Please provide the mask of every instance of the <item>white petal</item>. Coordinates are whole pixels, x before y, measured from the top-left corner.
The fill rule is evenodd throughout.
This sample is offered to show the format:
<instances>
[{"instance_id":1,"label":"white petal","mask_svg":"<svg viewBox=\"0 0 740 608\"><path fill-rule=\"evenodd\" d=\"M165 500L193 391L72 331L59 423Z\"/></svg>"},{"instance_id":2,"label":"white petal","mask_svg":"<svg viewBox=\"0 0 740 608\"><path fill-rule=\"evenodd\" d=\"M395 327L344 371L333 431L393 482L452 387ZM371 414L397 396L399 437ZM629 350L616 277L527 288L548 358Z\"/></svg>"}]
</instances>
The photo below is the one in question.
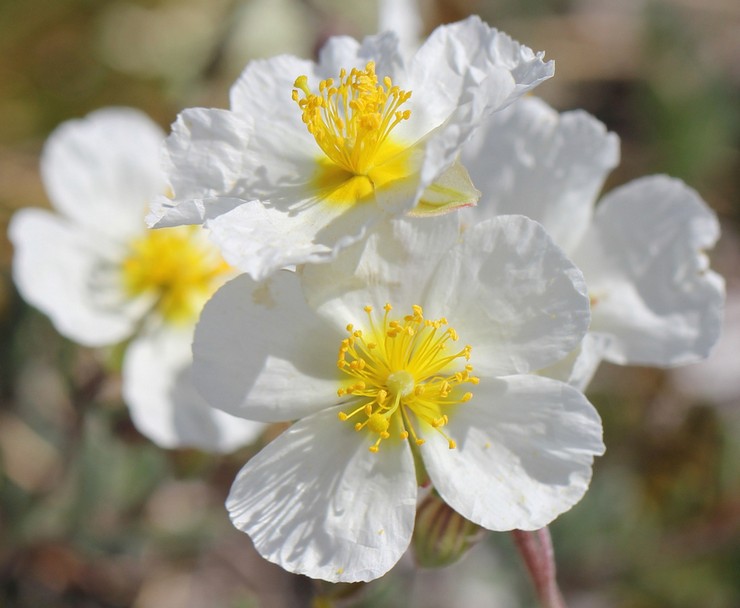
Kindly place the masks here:
<instances>
[{"instance_id":1,"label":"white petal","mask_svg":"<svg viewBox=\"0 0 740 608\"><path fill-rule=\"evenodd\" d=\"M430 427L425 433L426 442L421 448L421 454L434 486L447 503L466 518L488 529L500 531L515 529L531 530L543 527L578 502L589 486L593 457L604 452L600 419L595 409L580 392L562 383L533 375L500 379L482 378L472 400L449 411L449 424L443 429L457 444L456 449L449 449L447 440Z\"/></svg>"},{"instance_id":2,"label":"white petal","mask_svg":"<svg viewBox=\"0 0 740 608\"><path fill-rule=\"evenodd\" d=\"M328 264L306 266L302 271L302 283L309 305L327 318L335 317L353 320L368 303L380 308L388 301L403 315L409 313L411 305L423 303L427 286L432 279L440 259L446 255L459 239L457 218L451 214L430 220L425 218L403 218L381 222L368 234L367 239L348 248Z\"/></svg>"},{"instance_id":3,"label":"white petal","mask_svg":"<svg viewBox=\"0 0 740 608\"><path fill-rule=\"evenodd\" d=\"M336 364L338 349L343 338L342 325L335 327L322 322L305 304L298 280L292 272L280 272L264 283L257 284L243 275L224 285L205 306L196 330L193 346L194 360L193 376L196 387L211 405L237 416L267 422L291 420L338 403L337 391L340 379Z\"/></svg>"},{"instance_id":4,"label":"white petal","mask_svg":"<svg viewBox=\"0 0 740 608\"><path fill-rule=\"evenodd\" d=\"M13 274L15 283L25 299L49 316L60 333L81 344L88 346L100 346L117 343L130 335L142 311L127 301L121 290L120 280L119 251L116 243L108 241L104 235L86 232L82 227L73 225L70 221L40 209L24 209L15 214L9 226L9 236L14 245Z\"/></svg>"},{"instance_id":5,"label":"white petal","mask_svg":"<svg viewBox=\"0 0 740 608\"><path fill-rule=\"evenodd\" d=\"M139 431L160 446L166 448L193 447L212 452L229 452L254 441L263 429L264 424L234 417L210 407L195 389L191 380L192 357L191 351L192 329L171 329L143 336L132 342L126 350L123 366L123 398L129 408L132 420Z\"/></svg>"},{"instance_id":6,"label":"white petal","mask_svg":"<svg viewBox=\"0 0 740 608\"><path fill-rule=\"evenodd\" d=\"M250 535L257 551L265 558L292 572L335 582L369 581L382 576L398 561L409 544L415 515L417 487L413 459L407 443L386 441L376 455L367 451L372 442L369 434L355 432L352 426L337 419L337 409L332 408L298 422L249 461L236 478L226 504L235 526Z\"/></svg>"},{"instance_id":7,"label":"white petal","mask_svg":"<svg viewBox=\"0 0 740 608\"><path fill-rule=\"evenodd\" d=\"M90 114L85 118L64 123L54 131L47 141L41 159L42 177L52 203L59 211L71 219L100 233L119 237L140 232L148 202L165 189L164 177L160 164L160 153L164 134L147 116L135 110L126 108L107 108Z\"/></svg>"},{"instance_id":8,"label":"white petal","mask_svg":"<svg viewBox=\"0 0 740 608\"><path fill-rule=\"evenodd\" d=\"M706 357L719 336L724 298L724 284L720 276L710 270L705 250L713 246L720 234L717 218L696 193L679 181L662 176L652 176L631 182L607 195L597 208L592 227L572 257L584 272L593 304L593 330L609 335L613 339L604 357L615 363L669 366L691 363Z\"/></svg>"},{"instance_id":9,"label":"white petal","mask_svg":"<svg viewBox=\"0 0 740 608\"><path fill-rule=\"evenodd\" d=\"M378 31L394 31L398 37L401 49L406 53L411 53L421 45L423 24L418 5L418 0L380 0L379 5Z\"/></svg>"},{"instance_id":10,"label":"white petal","mask_svg":"<svg viewBox=\"0 0 740 608\"><path fill-rule=\"evenodd\" d=\"M587 331L590 319L588 297L581 273L552 241L539 224L521 216L500 216L474 225L463 233L464 240L442 257L422 303L429 318L445 316L458 332L462 343L472 345L472 363L477 373L496 375L528 372L550 365L563 357L577 346Z\"/></svg>"},{"instance_id":11,"label":"white petal","mask_svg":"<svg viewBox=\"0 0 740 608\"><path fill-rule=\"evenodd\" d=\"M564 358L552 365L537 371L541 375L563 381L584 392L598 368L611 341L609 336L593 332L589 332L579 346Z\"/></svg>"},{"instance_id":12,"label":"white petal","mask_svg":"<svg viewBox=\"0 0 740 608\"><path fill-rule=\"evenodd\" d=\"M465 20L449 25L438 27L417 52L410 66L409 85L415 96L413 105L414 119L424 133L446 121L464 95L464 91L474 84L482 85L490 78L493 84L481 90L477 105L483 106L483 114L489 114L503 107L553 74L554 66L552 62L544 63L542 53L535 54L529 48L514 41L505 34L489 27L474 15Z\"/></svg>"},{"instance_id":13,"label":"white petal","mask_svg":"<svg viewBox=\"0 0 740 608\"><path fill-rule=\"evenodd\" d=\"M287 55L281 55L267 59L258 59L250 62L232 87L230 94L231 110L242 116L249 116L254 122L256 132L264 128L269 130L277 124L291 124L297 135L301 132L305 132L307 138L311 138L301 120L301 113L291 96L296 78L302 75L313 75L314 64L310 61Z\"/></svg>"},{"instance_id":14,"label":"white petal","mask_svg":"<svg viewBox=\"0 0 740 608\"><path fill-rule=\"evenodd\" d=\"M364 236L365 229L379 219L377 209L371 204L359 204L345 210L336 206L307 203L307 207L298 213L288 213L252 200L206 223L211 232L213 241L230 264L244 271L257 280L261 280L279 269L298 264L328 262L342 248L350 245Z\"/></svg>"},{"instance_id":15,"label":"white petal","mask_svg":"<svg viewBox=\"0 0 740 608\"><path fill-rule=\"evenodd\" d=\"M253 127L251 119L226 110L195 108L181 112L172 126L172 132L165 142L165 168L173 191L171 196L177 201L207 198L217 196L235 197L240 194L241 179L251 164L247 154L247 147Z\"/></svg>"},{"instance_id":16,"label":"white petal","mask_svg":"<svg viewBox=\"0 0 740 608\"><path fill-rule=\"evenodd\" d=\"M619 163L619 140L615 134L607 132L603 124L583 111L559 114L538 98L524 98L508 108L495 114L464 148L462 160L476 185L484 194L477 207L465 210L468 222L473 223L494 215L521 214L540 222L556 243L566 251L572 251L580 241L591 220L594 203L607 175Z\"/></svg>"},{"instance_id":17,"label":"white petal","mask_svg":"<svg viewBox=\"0 0 740 608\"><path fill-rule=\"evenodd\" d=\"M413 129L417 136L425 135L424 155L416 198L447 168L454 162L461 147L491 114L501 109L543 80L552 76L554 64L542 62L542 54L535 55L531 50L485 24L477 17L471 17L463 21L436 29L415 56L410 68L411 89L418 92L411 99L412 119L399 126L399 135Z\"/></svg>"}]
</instances>

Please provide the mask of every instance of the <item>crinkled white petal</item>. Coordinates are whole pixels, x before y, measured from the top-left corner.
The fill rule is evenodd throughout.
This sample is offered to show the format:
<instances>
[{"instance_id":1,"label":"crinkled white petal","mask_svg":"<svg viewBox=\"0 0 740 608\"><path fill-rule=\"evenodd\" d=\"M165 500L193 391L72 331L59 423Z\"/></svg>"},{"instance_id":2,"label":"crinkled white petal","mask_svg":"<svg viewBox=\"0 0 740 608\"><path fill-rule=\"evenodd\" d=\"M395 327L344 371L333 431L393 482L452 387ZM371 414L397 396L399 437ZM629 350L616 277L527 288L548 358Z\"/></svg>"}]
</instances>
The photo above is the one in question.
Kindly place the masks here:
<instances>
[{"instance_id":1,"label":"crinkled white petal","mask_svg":"<svg viewBox=\"0 0 740 608\"><path fill-rule=\"evenodd\" d=\"M563 381L583 392L592 379L602 360L611 340L610 336L593 332L589 332L584 338L580 345L565 357L554 364L538 371L541 375Z\"/></svg>"},{"instance_id":2,"label":"crinkled white petal","mask_svg":"<svg viewBox=\"0 0 740 608\"><path fill-rule=\"evenodd\" d=\"M101 346L116 343L126 338L133 332L135 324L144 311L134 302L129 301L122 292L120 262L120 244L106 239L104 235L92 233L66 219L40 209L23 209L14 214L9 227L9 236L14 246L13 271L14 281L24 299L48 315L60 333L81 344L88 346ZM140 230L144 227L140 218Z\"/></svg>"},{"instance_id":3,"label":"crinkled white petal","mask_svg":"<svg viewBox=\"0 0 740 608\"><path fill-rule=\"evenodd\" d=\"M172 127L172 132L165 141L163 165L170 182L171 191L167 197L163 195L153 200L150 205L152 212L147 219L150 225L164 226L179 225L185 223L201 223L208 217L214 217L244 202L235 198L242 195L244 174L251 170L254 163L250 160L247 148L252 127L251 117L243 116L226 110L195 108L181 111ZM231 206L225 206L218 196L232 202ZM204 201L202 205L194 205L193 201Z\"/></svg>"},{"instance_id":4,"label":"crinkled white petal","mask_svg":"<svg viewBox=\"0 0 740 608\"><path fill-rule=\"evenodd\" d=\"M608 132L602 123L581 110L559 114L538 98L524 98L502 111L495 114L463 150L462 161L470 173L473 182L484 194L477 206L464 211L465 222L472 223L495 215L522 214L541 223L556 243L569 253L579 243L591 220L595 200L608 174L619 163L619 141L616 135Z\"/></svg>"},{"instance_id":5,"label":"crinkled white petal","mask_svg":"<svg viewBox=\"0 0 740 608\"><path fill-rule=\"evenodd\" d=\"M401 314L408 314L412 305L423 303L429 283L434 280L438 262L459 240L457 219L451 214L430 220L425 218L401 218L381 222L368 234L367 239L348 248L328 264L306 266L301 273L304 292L309 305L327 319L342 318L354 323L364 316L363 307L370 304L379 308L388 302Z\"/></svg>"},{"instance_id":6,"label":"crinkled white petal","mask_svg":"<svg viewBox=\"0 0 740 608\"><path fill-rule=\"evenodd\" d=\"M227 262L247 273L256 280L261 280L279 269L300 264L327 262L335 256L339 248L347 247L363 237L366 229L380 219L377 209L371 204L357 204L348 209L317 203L307 203L305 208L295 213L288 213L252 200L207 222L207 227L211 230L212 240L220 250Z\"/></svg>"},{"instance_id":7,"label":"crinkled white petal","mask_svg":"<svg viewBox=\"0 0 740 608\"><path fill-rule=\"evenodd\" d=\"M710 269L705 251L713 246L719 235L719 225L715 215L695 192L680 181L663 176L651 176L634 181L608 194L597 208L592 226L573 256L586 278L593 306L592 330L609 335L612 339L604 358L616 363L670 366L691 363L706 357L719 336L724 298L724 281Z\"/></svg>"},{"instance_id":8,"label":"crinkled white petal","mask_svg":"<svg viewBox=\"0 0 740 608\"><path fill-rule=\"evenodd\" d=\"M258 552L267 559L292 572L335 582L369 581L382 576L398 561L410 542L415 517L417 486L413 460L408 443L399 441L386 441L376 455L367 450L374 441L369 433L357 433L350 424L340 422L337 417L338 409L332 408L299 421L271 443L245 465L234 482L226 505L235 526L250 536Z\"/></svg>"},{"instance_id":9,"label":"crinkled white petal","mask_svg":"<svg viewBox=\"0 0 740 608\"><path fill-rule=\"evenodd\" d=\"M419 92L411 101L412 119L398 126L400 136L412 131L418 136L427 134L419 184L416 195L416 200L440 173L454 162L460 148L490 115L504 107L553 74L554 66L552 62L544 63L542 53L537 54L473 16L463 21L436 29L418 51L409 68L410 90Z\"/></svg>"},{"instance_id":10,"label":"crinkled white petal","mask_svg":"<svg viewBox=\"0 0 740 608\"><path fill-rule=\"evenodd\" d=\"M46 142L41 159L42 177L50 199L57 210L81 225L115 238L138 233L141 229L148 202L165 190L164 175L160 165L161 146L165 134L144 114L131 108L106 108L92 113L82 119L65 122L54 131Z\"/></svg>"},{"instance_id":11,"label":"crinkled white petal","mask_svg":"<svg viewBox=\"0 0 740 608\"><path fill-rule=\"evenodd\" d=\"M514 529L531 530L543 527L578 502L587 490L590 481L593 457L603 453L602 430L598 414L582 393L563 383L534 375L497 379L482 377L471 401L457 406L449 412L449 423L443 429L457 444L456 449L449 449L447 440L430 427L424 434L426 441L420 451L433 485L447 503L466 518L488 529L502 531Z\"/></svg>"},{"instance_id":12,"label":"crinkled white petal","mask_svg":"<svg viewBox=\"0 0 740 608\"><path fill-rule=\"evenodd\" d=\"M193 347L194 360L193 375L195 386L211 405L233 415L249 419L272 422L296 419L339 402L336 392L341 383L336 364L344 324L332 326L322 321L306 304L301 293L299 281L291 271L278 273L260 285L243 275L224 285L205 306L195 332Z\"/></svg>"},{"instance_id":13,"label":"crinkled white petal","mask_svg":"<svg viewBox=\"0 0 740 608\"><path fill-rule=\"evenodd\" d=\"M191 347L192 337L192 328L172 328L139 337L128 346L123 363L122 380L123 399L128 406L132 420L139 431L160 446L166 448L193 447L212 452L229 452L254 441L263 429L264 424L235 417L209 406L193 385L191 377L192 361Z\"/></svg>"},{"instance_id":14,"label":"crinkled white petal","mask_svg":"<svg viewBox=\"0 0 740 608\"><path fill-rule=\"evenodd\" d=\"M473 83L482 84L487 79L493 79L495 86L487 86L486 93L491 96L481 95L480 103L484 106L484 115L500 109L554 74L554 62L544 62L542 53L535 54L532 50L484 23L475 15L465 20L436 28L414 56L409 69L409 82L405 85L414 92L413 110L417 129L425 133L445 122L458 105L465 92Z\"/></svg>"},{"instance_id":15,"label":"crinkled white petal","mask_svg":"<svg viewBox=\"0 0 740 608\"><path fill-rule=\"evenodd\" d=\"M590 317L588 296L581 273L554 243L539 224L522 216L501 216L486 220L468 228L462 235L462 241L442 256L433 274L422 304L428 318L446 317L459 334L461 342L472 345L472 363L477 373L496 375L530 372L552 364L577 347L588 329Z\"/></svg>"}]
</instances>

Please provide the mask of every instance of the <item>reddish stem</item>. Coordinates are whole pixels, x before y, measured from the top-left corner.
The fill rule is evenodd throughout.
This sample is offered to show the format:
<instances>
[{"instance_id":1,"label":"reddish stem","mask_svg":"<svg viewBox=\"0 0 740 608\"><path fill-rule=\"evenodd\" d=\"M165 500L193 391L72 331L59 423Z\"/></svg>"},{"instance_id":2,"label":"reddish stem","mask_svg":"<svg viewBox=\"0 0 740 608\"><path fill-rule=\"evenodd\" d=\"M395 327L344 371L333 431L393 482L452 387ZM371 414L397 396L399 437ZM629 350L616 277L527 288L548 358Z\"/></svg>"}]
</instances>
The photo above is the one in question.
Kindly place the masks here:
<instances>
[{"instance_id":1,"label":"reddish stem","mask_svg":"<svg viewBox=\"0 0 740 608\"><path fill-rule=\"evenodd\" d=\"M549 529L545 527L539 530L531 531L513 530L512 534L516 545L524 561L540 602L543 608L566 608L565 604L557 583L553 547Z\"/></svg>"}]
</instances>

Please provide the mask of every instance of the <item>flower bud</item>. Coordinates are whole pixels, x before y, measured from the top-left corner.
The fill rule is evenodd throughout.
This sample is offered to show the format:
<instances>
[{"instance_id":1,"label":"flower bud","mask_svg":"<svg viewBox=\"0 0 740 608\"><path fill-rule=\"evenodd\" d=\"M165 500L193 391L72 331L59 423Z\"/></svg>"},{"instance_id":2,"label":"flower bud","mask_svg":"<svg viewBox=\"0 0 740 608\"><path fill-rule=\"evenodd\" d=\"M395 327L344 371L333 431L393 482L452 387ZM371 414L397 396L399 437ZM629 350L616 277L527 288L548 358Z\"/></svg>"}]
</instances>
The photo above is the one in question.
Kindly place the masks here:
<instances>
[{"instance_id":1,"label":"flower bud","mask_svg":"<svg viewBox=\"0 0 740 608\"><path fill-rule=\"evenodd\" d=\"M441 567L449 565L460 559L467 551L484 537L486 530L471 522L455 511L442 500L433 490L418 506L415 528L412 540L412 544L417 562L421 567Z\"/></svg>"}]
</instances>

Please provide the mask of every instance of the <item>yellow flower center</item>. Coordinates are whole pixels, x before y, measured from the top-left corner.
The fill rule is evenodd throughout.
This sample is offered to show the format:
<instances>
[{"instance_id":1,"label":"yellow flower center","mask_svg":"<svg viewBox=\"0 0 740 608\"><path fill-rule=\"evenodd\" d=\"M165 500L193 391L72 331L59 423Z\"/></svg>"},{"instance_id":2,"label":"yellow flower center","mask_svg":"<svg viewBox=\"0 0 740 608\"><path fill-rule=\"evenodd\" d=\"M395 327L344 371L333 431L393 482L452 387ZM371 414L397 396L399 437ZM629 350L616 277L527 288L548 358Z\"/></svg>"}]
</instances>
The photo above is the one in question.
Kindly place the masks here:
<instances>
[{"instance_id":1,"label":"yellow flower center","mask_svg":"<svg viewBox=\"0 0 740 608\"><path fill-rule=\"evenodd\" d=\"M478 385L479 379L471 374L473 367L469 364L471 345L450 352L449 343L458 341L458 333L449 326L445 318L434 320L424 319L422 306L414 305L411 313L400 320L391 320L388 315L392 309L391 304L385 304L382 324L374 319L372 306L365 307L369 322L367 333L351 324L346 327L349 336L341 341L337 365L349 378L338 391L339 396L349 398L347 411L339 412L339 419L343 421L354 419L356 431L367 430L378 438L369 450L377 453L382 441L395 436L404 440L410 437L418 445L425 443L415 423L426 429L434 429L446 438L451 450L456 447L455 441L446 434L443 428L448 422L448 412L452 414L452 407L470 400L473 394L463 390L462 384Z\"/></svg>"},{"instance_id":2,"label":"yellow flower center","mask_svg":"<svg viewBox=\"0 0 740 608\"><path fill-rule=\"evenodd\" d=\"M174 323L186 323L194 321L205 302L223 281L230 268L217 252L199 232L202 228L193 226L178 227L150 230L130 243L128 254L122 263L123 287L130 297L144 296L154 298L154 308L166 321Z\"/></svg>"},{"instance_id":3,"label":"yellow flower center","mask_svg":"<svg viewBox=\"0 0 740 608\"><path fill-rule=\"evenodd\" d=\"M349 72L342 68L337 82L330 78L319 82L319 93L315 94L309 89L307 76L303 75L296 79L292 95L302 112L302 119L326 157L319 162L320 169L315 179L317 187L325 191L325 198L338 202L357 202L369 196L375 188L408 175L409 153L405 146L393 141L388 135L401 121L410 119L411 111L399 109L411 97L411 92L402 90L386 76L381 84L375 72L375 64L371 60L362 71L354 68Z\"/></svg>"}]
</instances>

